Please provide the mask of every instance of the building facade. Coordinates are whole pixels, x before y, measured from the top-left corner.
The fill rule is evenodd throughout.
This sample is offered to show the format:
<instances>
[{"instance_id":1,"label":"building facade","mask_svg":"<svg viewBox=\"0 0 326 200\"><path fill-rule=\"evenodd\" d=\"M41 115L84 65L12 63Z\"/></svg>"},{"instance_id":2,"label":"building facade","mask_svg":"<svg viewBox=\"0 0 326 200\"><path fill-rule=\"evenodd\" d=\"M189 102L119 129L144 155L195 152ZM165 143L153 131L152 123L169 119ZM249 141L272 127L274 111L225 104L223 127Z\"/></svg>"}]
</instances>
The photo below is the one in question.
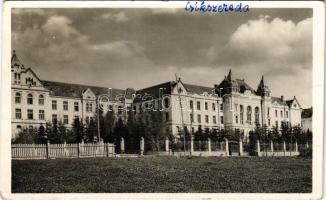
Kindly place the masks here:
<instances>
[{"instance_id":1,"label":"building facade","mask_svg":"<svg viewBox=\"0 0 326 200\"><path fill-rule=\"evenodd\" d=\"M67 127L71 127L76 116L85 123L95 117L100 107L104 114L109 110L113 110L117 118L127 120L130 109L136 116L149 110L161 111L165 122L162 128L176 136L184 126L191 132L196 132L200 126L203 129L238 129L248 136L249 132L255 128L257 124L264 125L268 128L280 127L282 122L295 126L301 126L301 106L295 97L289 100L285 100L281 97L273 97L269 88L266 84L263 76L256 90L251 87L242 79L235 78L230 70L229 74L218 84L213 87L207 87L183 83L180 78L175 81L171 81L139 90L128 89L124 90L111 88L64 83L42 80L35 74L31 68L25 68L19 60L15 52L13 52L11 63L12 137L14 137L23 129L37 128L54 120L60 121Z\"/></svg>"},{"instance_id":2,"label":"building facade","mask_svg":"<svg viewBox=\"0 0 326 200\"><path fill-rule=\"evenodd\" d=\"M303 131L307 132L308 130L311 131L312 131L312 119L313 111L312 106L311 108L303 109L301 117L302 119L302 127Z\"/></svg>"}]
</instances>

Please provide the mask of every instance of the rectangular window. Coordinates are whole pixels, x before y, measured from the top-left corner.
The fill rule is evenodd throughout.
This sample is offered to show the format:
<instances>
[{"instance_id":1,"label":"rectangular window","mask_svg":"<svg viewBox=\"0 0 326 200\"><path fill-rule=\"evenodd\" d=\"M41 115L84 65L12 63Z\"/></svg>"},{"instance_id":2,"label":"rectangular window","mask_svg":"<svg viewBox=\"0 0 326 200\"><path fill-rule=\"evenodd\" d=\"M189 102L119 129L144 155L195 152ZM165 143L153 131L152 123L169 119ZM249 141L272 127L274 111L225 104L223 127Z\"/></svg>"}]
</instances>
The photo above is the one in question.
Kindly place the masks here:
<instances>
[{"instance_id":1,"label":"rectangular window","mask_svg":"<svg viewBox=\"0 0 326 200\"><path fill-rule=\"evenodd\" d=\"M197 122L200 123L201 123L201 115L199 113L197 116Z\"/></svg>"},{"instance_id":2,"label":"rectangular window","mask_svg":"<svg viewBox=\"0 0 326 200\"><path fill-rule=\"evenodd\" d=\"M190 109L193 109L193 102L194 101L190 100Z\"/></svg>"},{"instance_id":3,"label":"rectangular window","mask_svg":"<svg viewBox=\"0 0 326 200\"><path fill-rule=\"evenodd\" d=\"M56 114L52 114L52 122L55 123L57 122L57 115Z\"/></svg>"},{"instance_id":4,"label":"rectangular window","mask_svg":"<svg viewBox=\"0 0 326 200\"><path fill-rule=\"evenodd\" d=\"M78 102L74 102L74 111L77 112L79 111L79 103Z\"/></svg>"},{"instance_id":5,"label":"rectangular window","mask_svg":"<svg viewBox=\"0 0 326 200\"><path fill-rule=\"evenodd\" d=\"M205 115L205 122L208 123L209 123L209 116L207 115Z\"/></svg>"},{"instance_id":6,"label":"rectangular window","mask_svg":"<svg viewBox=\"0 0 326 200\"><path fill-rule=\"evenodd\" d=\"M28 109L27 112L27 118L30 120L34 119L33 118L33 110L32 109Z\"/></svg>"},{"instance_id":7,"label":"rectangular window","mask_svg":"<svg viewBox=\"0 0 326 200\"><path fill-rule=\"evenodd\" d=\"M208 104L209 103L205 102L205 110L208 110Z\"/></svg>"},{"instance_id":8,"label":"rectangular window","mask_svg":"<svg viewBox=\"0 0 326 200\"><path fill-rule=\"evenodd\" d=\"M216 118L216 116L213 116L213 123L216 124L217 123Z\"/></svg>"},{"instance_id":9,"label":"rectangular window","mask_svg":"<svg viewBox=\"0 0 326 200\"><path fill-rule=\"evenodd\" d=\"M52 100L52 110L57 110L57 101L56 100Z\"/></svg>"},{"instance_id":10,"label":"rectangular window","mask_svg":"<svg viewBox=\"0 0 326 200\"><path fill-rule=\"evenodd\" d=\"M280 115L282 119L283 117L283 111L280 111Z\"/></svg>"},{"instance_id":11,"label":"rectangular window","mask_svg":"<svg viewBox=\"0 0 326 200\"><path fill-rule=\"evenodd\" d=\"M269 118L270 116L270 108L268 106L267 115Z\"/></svg>"},{"instance_id":12,"label":"rectangular window","mask_svg":"<svg viewBox=\"0 0 326 200\"><path fill-rule=\"evenodd\" d=\"M238 116L235 117L236 124L238 124Z\"/></svg>"},{"instance_id":13,"label":"rectangular window","mask_svg":"<svg viewBox=\"0 0 326 200\"><path fill-rule=\"evenodd\" d=\"M69 115L64 115L64 119L63 120L64 124L68 124L69 123L68 116Z\"/></svg>"},{"instance_id":14,"label":"rectangular window","mask_svg":"<svg viewBox=\"0 0 326 200\"><path fill-rule=\"evenodd\" d=\"M223 104L220 104L220 111L223 111Z\"/></svg>"},{"instance_id":15,"label":"rectangular window","mask_svg":"<svg viewBox=\"0 0 326 200\"><path fill-rule=\"evenodd\" d=\"M21 109L16 109L15 111L16 119L21 119Z\"/></svg>"},{"instance_id":16,"label":"rectangular window","mask_svg":"<svg viewBox=\"0 0 326 200\"><path fill-rule=\"evenodd\" d=\"M39 118L40 120L44 120L45 118L45 114L44 110L39 110Z\"/></svg>"},{"instance_id":17,"label":"rectangular window","mask_svg":"<svg viewBox=\"0 0 326 200\"><path fill-rule=\"evenodd\" d=\"M165 115L166 121L169 121L169 113L167 111Z\"/></svg>"},{"instance_id":18,"label":"rectangular window","mask_svg":"<svg viewBox=\"0 0 326 200\"><path fill-rule=\"evenodd\" d=\"M194 122L193 115L194 114L190 114L190 121L193 122Z\"/></svg>"},{"instance_id":19,"label":"rectangular window","mask_svg":"<svg viewBox=\"0 0 326 200\"><path fill-rule=\"evenodd\" d=\"M215 103L212 103L212 110L215 111L216 110Z\"/></svg>"},{"instance_id":20,"label":"rectangular window","mask_svg":"<svg viewBox=\"0 0 326 200\"><path fill-rule=\"evenodd\" d=\"M15 103L18 104L22 103L21 102L21 93L16 93L15 99Z\"/></svg>"},{"instance_id":21,"label":"rectangular window","mask_svg":"<svg viewBox=\"0 0 326 200\"><path fill-rule=\"evenodd\" d=\"M89 105L89 112L93 112L93 107L91 103Z\"/></svg>"},{"instance_id":22,"label":"rectangular window","mask_svg":"<svg viewBox=\"0 0 326 200\"><path fill-rule=\"evenodd\" d=\"M224 120L222 115L220 118L221 124L224 124Z\"/></svg>"},{"instance_id":23,"label":"rectangular window","mask_svg":"<svg viewBox=\"0 0 326 200\"><path fill-rule=\"evenodd\" d=\"M67 111L68 109L68 102L67 101L63 101L63 110Z\"/></svg>"},{"instance_id":24,"label":"rectangular window","mask_svg":"<svg viewBox=\"0 0 326 200\"><path fill-rule=\"evenodd\" d=\"M276 109L275 112L275 117L278 117L278 113Z\"/></svg>"},{"instance_id":25,"label":"rectangular window","mask_svg":"<svg viewBox=\"0 0 326 200\"><path fill-rule=\"evenodd\" d=\"M286 112L286 118L288 118L289 117L288 112L287 110Z\"/></svg>"},{"instance_id":26,"label":"rectangular window","mask_svg":"<svg viewBox=\"0 0 326 200\"><path fill-rule=\"evenodd\" d=\"M197 110L200 110L200 101L197 101Z\"/></svg>"},{"instance_id":27,"label":"rectangular window","mask_svg":"<svg viewBox=\"0 0 326 200\"><path fill-rule=\"evenodd\" d=\"M268 126L272 125L271 124L270 122L271 122L269 118L268 121Z\"/></svg>"}]
</instances>

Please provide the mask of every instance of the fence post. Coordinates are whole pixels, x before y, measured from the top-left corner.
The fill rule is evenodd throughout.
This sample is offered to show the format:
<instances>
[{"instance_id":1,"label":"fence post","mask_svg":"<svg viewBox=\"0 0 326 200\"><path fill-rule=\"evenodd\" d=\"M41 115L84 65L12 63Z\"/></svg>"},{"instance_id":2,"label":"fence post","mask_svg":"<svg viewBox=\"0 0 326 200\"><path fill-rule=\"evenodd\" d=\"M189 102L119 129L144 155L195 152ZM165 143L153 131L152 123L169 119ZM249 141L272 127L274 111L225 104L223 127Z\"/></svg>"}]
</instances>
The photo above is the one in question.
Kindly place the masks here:
<instances>
[{"instance_id":1,"label":"fence post","mask_svg":"<svg viewBox=\"0 0 326 200\"><path fill-rule=\"evenodd\" d=\"M50 143L51 142L47 141L46 148L46 156L48 160L49 158L49 147Z\"/></svg>"},{"instance_id":2,"label":"fence post","mask_svg":"<svg viewBox=\"0 0 326 200\"><path fill-rule=\"evenodd\" d=\"M261 141L257 140L257 155L260 156L261 156L260 153L260 142Z\"/></svg>"},{"instance_id":3,"label":"fence post","mask_svg":"<svg viewBox=\"0 0 326 200\"><path fill-rule=\"evenodd\" d=\"M286 143L287 142L283 141L283 147L284 157L286 153Z\"/></svg>"},{"instance_id":4,"label":"fence post","mask_svg":"<svg viewBox=\"0 0 326 200\"><path fill-rule=\"evenodd\" d=\"M165 139L165 150L168 154L169 152L169 140L167 136Z\"/></svg>"},{"instance_id":5,"label":"fence post","mask_svg":"<svg viewBox=\"0 0 326 200\"><path fill-rule=\"evenodd\" d=\"M306 142L306 148L309 148L309 144L310 143Z\"/></svg>"},{"instance_id":6,"label":"fence post","mask_svg":"<svg viewBox=\"0 0 326 200\"><path fill-rule=\"evenodd\" d=\"M211 140L212 139L208 138L208 151L210 155L211 153Z\"/></svg>"},{"instance_id":7,"label":"fence post","mask_svg":"<svg viewBox=\"0 0 326 200\"><path fill-rule=\"evenodd\" d=\"M67 153L66 152L66 141L64 141L64 156L65 158Z\"/></svg>"},{"instance_id":8,"label":"fence post","mask_svg":"<svg viewBox=\"0 0 326 200\"><path fill-rule=\"evenodd\" d=\"M242 156L243 156L243 142L240 138L239 143L239 155Z\"/></svg>"},{"instance_id":9,"label":"fence post","mask_svg":"<svg viewBox=\"0 0 326 200\"><path fill-rule=\"evenodd\" d=\"M123 137L121 137L120 146L121 153L125 153L125 142Z\"/></svg>"},{"instance_id":10,"label":"fence post","mask_svg":"<svg viewBox=\"0 0 326 200\"><path fill-rule=\"evenodd\" d=\"M140 155L143 155L144 153L144 139L145 138L141 137L140 146Z\"/></svg>"},{"instance_id":11,"label":"fence post","mask_svg":"<svg viewBox=\"0 0 326 200\"><path fill-rule=\"evenodd\" d=\"M194 139L192 134L191 133L190 147L190 153L191 157L194 151Z\"/></svg>"},{"instance_id":12,"label":"fence post","mask_svg":"<svg viewBox=\"0 0 326 200\"><path fill-rule=\"evenodd\" d=\"M79 159L80 155L80 143L78 141L77 145L78 149L77 150L77 156Z\"/></svg>"},{"instance_id":13,"label":"fence post","mask_svg":"<svg viewBox=\"0 0 326 200\"><path fill-rule=\"evenodd\" d=\"M296 140L295 145L295 151L298 152L298 142Z\"/></svg>"},{"instance_id":14,"label":"fence post","mask_svg":"<svg viewBox=\"0 0 326 200\"><path fill-rule=\"evenodd\" d=\"M225 148L226 156L229 156L229 145L228 140L229 139L225 138Z\"/></svg>"},{"instance_id":15,"label":"fence post","mask_svg":"<svg viewBox=\"0 0 326 200\"><path fill-rule=\"evenodd\" d=\"M274 150L273 141L271 139L270 145L272 156L274 155Z\"/></svg>"}]
</instances>

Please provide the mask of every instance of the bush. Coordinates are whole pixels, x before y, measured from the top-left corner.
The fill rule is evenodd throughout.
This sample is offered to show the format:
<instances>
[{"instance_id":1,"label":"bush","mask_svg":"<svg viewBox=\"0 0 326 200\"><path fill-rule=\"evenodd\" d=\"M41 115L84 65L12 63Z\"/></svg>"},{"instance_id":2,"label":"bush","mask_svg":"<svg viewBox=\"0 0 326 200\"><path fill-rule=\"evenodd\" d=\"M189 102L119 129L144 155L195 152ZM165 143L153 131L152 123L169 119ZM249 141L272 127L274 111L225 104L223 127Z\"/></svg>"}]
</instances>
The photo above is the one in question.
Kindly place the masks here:
<instances>
[{"instance_id":1,"label":"bush","mask_svg":"<svg viewBox=\"0 0 326 200\"><path fill-rule=\"evenodd\" d=\"M299 157L310 158L312 158L312 148L306 148L304 149L300 149L299 152Z\"/></svg>"}]
</instances>

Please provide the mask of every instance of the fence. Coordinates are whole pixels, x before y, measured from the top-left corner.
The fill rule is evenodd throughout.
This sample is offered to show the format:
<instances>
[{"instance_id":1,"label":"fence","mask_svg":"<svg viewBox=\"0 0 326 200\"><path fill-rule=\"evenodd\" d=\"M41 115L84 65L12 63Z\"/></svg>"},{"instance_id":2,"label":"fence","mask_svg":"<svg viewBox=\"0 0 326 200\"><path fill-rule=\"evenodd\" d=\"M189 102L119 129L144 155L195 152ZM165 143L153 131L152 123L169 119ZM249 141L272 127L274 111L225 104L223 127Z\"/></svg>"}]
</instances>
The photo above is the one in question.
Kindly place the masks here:
<instances>
[{"instance_id":1,"label":"fence","mask_svg":"<svg viewBox=\"0 0 326 200\"><path fill-rule=\"evenodd\" d=\"M12 159L40 159L63 158L68 158L91 157L110 157L115 156L115 146L110 143L103 143L94 143L88 144L81 143L75 144L43 144L13 144L11 147Z\"/></svg>"}]
</instances>

